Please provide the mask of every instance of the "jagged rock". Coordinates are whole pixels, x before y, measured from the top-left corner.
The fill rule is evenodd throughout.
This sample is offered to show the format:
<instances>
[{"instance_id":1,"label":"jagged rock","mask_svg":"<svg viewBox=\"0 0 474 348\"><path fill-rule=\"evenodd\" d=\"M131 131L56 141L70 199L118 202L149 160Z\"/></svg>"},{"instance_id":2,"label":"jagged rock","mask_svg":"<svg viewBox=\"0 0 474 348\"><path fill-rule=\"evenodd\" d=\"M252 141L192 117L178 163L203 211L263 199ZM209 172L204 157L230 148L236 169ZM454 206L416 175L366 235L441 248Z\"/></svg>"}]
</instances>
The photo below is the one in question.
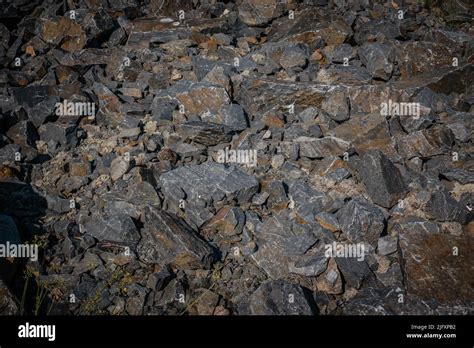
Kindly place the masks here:
<instances>
[{"instance_id":1,"label":"jagged rock","mask_svg":"<svg viewBox=\"0 0 474 348\"><path fill-rule=\"evenodd\" d=\"M302 136L294 140L299 146L300 152L300 156L311 158L322 158L337 155L341 155L350 148L351 144L348 142L341 139L335 137L313 138Z\"/></svg>"},{"instance_id":2,"label":"jagged rock","mask_svg":"<svg viewBox=\"0 0 474 348\"><path fill-rule=\"evenodd\" d=\"M391 47L384 44L376 43L367 43L360 47L359 53L362 63L366 66L368 70L371 74L373 78L381 79L385 81L389 80L392 74L393 70L393 53Z\"/></svg>"},{"instance_id":3,"label":"jagged rock","mask_svg":"<svg viewBox=\"0 0 474 348\"><path fill-rule=\"evenodd\" d=\"M253 0L244 0L238 8L239 17L246 25L256 26L265 24L273 19L278 17L284 13L285 9L284 4L276 0L265 0L261 1Z\"/></svg>"},{"instance_id":4,"label":"jagged rock","mask_svg":"<svg viewBox=\"0 0 474 348\"><path fill-rule=\"evenodd\" d=\"M372 150L367 152L356 165L361 179L363 182L368 195L369 195L373 202L383 207L390 208L406 193L406 186L400 173L396 166L380 151L376 150Z\"/></svg>"},{"instance_id":5,"label":"jagged rock","mask_svg":"<svg viewBox=\"0 0 474 348\"><path fill-rule=\"evenodd\" d=\"M201 238L182 220L165 212L147 206L145 213L145 219L144 226L141 232L142 238L137 248L140 259L145 262L157 264L163 266L170 264L180 268L200 267L209 268L214 258L214 252L211 246L209 245Z\"/></svg>"},{"instance_id":6,"label":"jagged rock","mask_svg":"<svg viewBox=\"0 0 474 348\"><path fill-rule=\"evenodd\" d=\"M383 214L379 208L361 199L353 199L342 208L337 214L341 230L348 239L353 242L362 242L364 241L373 244L377 242L385 226L385 219Z\"/></svg>"},{"instance_id":7,"label":"jagged rock","mask_svg":"<svg viewBox=\"0 0 474 348\"><path fill-rule=\"evenodd\" d=\"M269 281L261 285L250 297L250 310L252 315L310 315L314 314L314 311L307 299L301 287L279 280L274 281Z\"/></svg>"},{"instance_id":8,"label":"jagged rock","mask_svg":"<svg viewBox=\"0 0 474 348\"><path fill-rule=\"evenodd\" d=\"M456 221L462 224L466 224L473 217L471 213L466 206L464 206L458 202L450 195L448 191L444 190L440 190L431 194L431 197L426 207L427 212L434 217L437 221Z\"/></svg>"},{"instance_id":9,"label":"jagged rock","mask_svg":"<svg viewBox=\"0 0 474 348\"><path fill-rule=\"evenodd\" d=\"M220 125L213 123L204 122L196 121L192 121L181 125L177 127L177 133L181 135L184 140L188 139L197 143L209 146L215 145L220 143L227 142L231 140L231 129L224 125Z\"/></svg>"},{"instance_id":10,"label":"jagged rock","mask_svg":"<svg viewBox=\"0 0 474 348\"><path fill-rule=\"evenodd\" d=\"M162 191L169 205L173 205L176 210L184 202L184 212L187 222L198 227L211 218L213 214L209 211L209 207L218 202L229 202L235 199L238 203L243 204L249 201L258 188L258 183L256 179L246 174L234 167L229 167L213 162L206 162L200 165L187 167L181 167L161 175L160 180Z\"/></svg>"},{"instance_id":11,"label":"jagged rock","mask_svg":"<svg viewBox=\"0 0 474 348\"><path fill-rule=\"evenodd\" d=\"M388 255L394 253L398 248L398 241L397 239L390 236L383 236L385 237L381 237L378 241L377 252L382 255Z\"/></svg>"},{"instance_id":12,"label":"jagged rock","mask_svg":"<svg viewBox=\"0 0 474 348\"><path fill-rule=\"evenodd\" d=\"M120 213L117 215L109 217L97 215L88 216L84 215L80 216L79 221L81 231L92 236L100 241L107 241L121 243L127 245L134 246L140 239L140 235L138 230L133 221L129 216Z\"/></svg>"}]
</instances>

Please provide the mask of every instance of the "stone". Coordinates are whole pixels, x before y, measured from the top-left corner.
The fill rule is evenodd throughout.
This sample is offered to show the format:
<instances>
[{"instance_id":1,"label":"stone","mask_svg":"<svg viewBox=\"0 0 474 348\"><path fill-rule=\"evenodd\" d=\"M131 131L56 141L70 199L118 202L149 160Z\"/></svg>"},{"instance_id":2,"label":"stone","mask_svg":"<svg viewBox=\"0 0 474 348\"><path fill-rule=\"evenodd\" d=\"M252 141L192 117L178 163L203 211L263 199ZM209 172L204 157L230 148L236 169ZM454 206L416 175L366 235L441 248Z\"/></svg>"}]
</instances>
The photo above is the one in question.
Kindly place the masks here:
<instances>
[{"instance_id":1,"label":"stone","mask_svg":"<svg viewBox=\"0 0 474 348\"><path fill-rule=\"evenodd\" d=\"M81 233L85 233L101 241L109 241L127 245L133 247L137 244L140 239L140 234L132 219L128 216L123 214L117 214L119 215L109 217L96 214L91 216L81 216L79 222Z\"/></svg>"},{"instance_id":2,"label":"stone","mask_svg":"<svg viewBox=\"0 0 474 348\"><path fill-rule=\"evenodd\" d=\"M285 11L283 4L275 0L265 0L261 1L251 0L244 0L238 8L239 19L244 23L251 26L257 26L265 24L271 20L280 16Z\"/></svg>"},{"instance_id":3,"label":"stone","mask_svg":"<svg viewBox=\"0 0 474 348\"><path fill-rule=\"evenodd\" d=\"M21 314L14 297L9 290L3 280L0 280L0 314L3 315L17 315Z\"/></svg>"},{"instance_id":4,"label":"stone","mask_svg":"<svg viewBox=\"0 0 474 348\"><path fill-rule=\"evenodd\" d=\"M371 244L376 244L384 229L385 225L385 220L384 215L379 208L362 199L353 199L344 206L337 214L341 230L348 239L354 243L361 242L367 242Z\"/></svg>"},{"instance_id":5,"label":"stone","mask_svg":"<svg viewBox=\"0 0 474 348\"><path fill-rule=\"evenodd\" d=\"M350 143L341 139L334 137L312 138L303 136L297 138L294 140L299 146L300 152L300 156L307 157L312 159L317 158L322 158L337 155L341 155L349 149L351 145Z\"/></svg>"},{"instance_id":6,"label":"stone","mask_svg":"<svg viewBox=\"0 0 474 348\"><path fill-rule=\"evenodd\" d=\"M359 54L361 61L366 67L372 77L386 81L390 79L394 68L393 63L393 53L392 49L388 46L384 44L376 43L367 43L359 48Z\"/></svg>"},{"instance_id":7,"label":"stone","mask_svg":"<svg viewBox=\"0 0 474 348\"><path fill-rule=\"evenodd\" d=\"M415 230L405 227L400 229L398 235L401 254L405 263L405 277L407 292L415 295L424 300L434 300L441 304L449 304L460 303L472 299L472 271L472 260L469 256L470 245L472 245L472 236L466 235L458 237L437 232L431 232L424 230ZM447 288L446 284L451 284Z\"/></svg>"},{"instance_id":8,"label":"stone","mask_svg":"<svg viewBox=\"0 0 474 348\"><path fill-rule=\"evenodd\" d=\"M117 181L119 179L126 173L127 173L130 167L130 161L120 156L113 159L110 168L110 176L113 181Z\"/></svg>"},{"instance_id":9,"label":"stone","mask_svg":"<svg viewBox=\"0 0 474 348\"><path fill-rule=\"evenodd\" d=\"M224 125L220 125L215 123L196 121L191 121L180 125L177 128L177 133L182 136L184 140L188 139L193 142L207 146L217 145L217 144L230 141L232 132L230 128Z\"/></svg>"},{"instance_id":10,"label":"stone","mask_svg":"<svg viewBox=\"0 0 474 348\"><path fill-rule=\"evenodd\" d=\"M327 99L323 101L321 106L322 110L326 111L332 119L339 122L347 120L350 116L350 112L349 99L345 94L341 92L342 93L331 93Z\"/></svg>"},{"instance_id":11,"label":"stone","mask_svg":"<svg viewBox=\"0 0 474 348\"><path fill-rule=\"evenodd\" d=\"M165 212L149 207L145 208L145 219L144 226L141 232L142 237L137 248L138 254L141 260L145 262L157 264L161 266L172 265L179 268L200 268L198 267L210 268L214 258L214 252L212 247L208 244L182 220Z\"/></svg>"},{"instance_id":12,"label":"stone","mask_svg":"<svg viewBox=\"0 0 474 348\"><path fill-rule=\"evenodd\" d=\"M271 280L273 281L268 281L261 285L250 297L250 310L252 315L311 315L315 313L301 287L279 280Z\"/></svg>"},{"instance_id":13,"label":"stone","mask_svg":"<svg viewBox=\"0 0 474 348\"><path fill-rule=\"evenodd\" d=\"M434 218L439 221L455 221L465 225L468 221L472 219L473 215L471 211L465 206L455 200L450 194L447 190L439 190L433 193L432 192L430 199L427 204L426 209L429 214Z\"/></svg>"},{"instance_id":14,"label":"stone","mask_svg":"<svg viewBox=\"0 0 474 348\"><path fill-rule=\"evenodd\" d=\"M364 155L356 165L360 177L368 194L374 203L386 208L392 207L399 199L403 197L406 192L406 186L398 169L380 150L371 150Z\"/></svg>"},{"instance_id":15,"label":"stone","mask_svg":"<svg viewBox=\"0 0 474 348\"><path fill-rule=\"evenodd\" d=\"M238 203L243 204L250 201L251 197L257 192L258 186L258 181L253 177L232 166L227 167L221 164L213 162L206 162L200 165L185 167L180 167L174 170L162 174L160 178L160 184L166 200L172 211L184 203L184 210L186 221L192 225L200 226L214 215L207 209L202 208L211 206L217 202L230 202L235 199Z\"/></svg>"},{"instance_id":16,"label":"stone","mask_svg":"<svg viewBox=\"0 0 474 348\"><path fill-rule=\"evenodd\" d=\"M382 255L388 255L393 253L397 251L398 247L398 239L391 236L384 236L379 239L378 242L377 248L377 252Z\"/></svg>"}]
</instances>

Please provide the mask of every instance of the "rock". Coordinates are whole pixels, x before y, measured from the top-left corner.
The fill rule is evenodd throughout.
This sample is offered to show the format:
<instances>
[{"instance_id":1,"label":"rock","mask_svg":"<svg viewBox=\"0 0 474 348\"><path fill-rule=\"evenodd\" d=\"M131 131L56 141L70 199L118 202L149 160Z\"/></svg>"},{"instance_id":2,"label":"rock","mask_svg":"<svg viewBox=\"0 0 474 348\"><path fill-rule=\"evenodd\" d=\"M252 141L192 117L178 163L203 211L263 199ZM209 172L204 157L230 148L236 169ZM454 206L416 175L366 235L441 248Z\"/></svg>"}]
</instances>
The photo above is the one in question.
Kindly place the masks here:
<instances>
[{"instance_id":1,"label":"rock","mask_svg":"<svg viewBox=\"0 0 474 348\"><path fill-rule=\"evenodd\" d=\"M347 96L343 93L331 93L329 97L324 101L321 106L322 110L326 111L333 120L338 121L344 121L350 118L350 111L349 100Z\"/></svg>"},{"instance_id":2,"label":"rock","mask_svg":"<svg viewBox=\"0 0 474 348\"><path fill-rule=\"evenodd\" d=\"M362 286L367 286L374 283L374 277L368 265L364 260L360 261L356 258L350 257L339 257L335 258L337 265L343 276L344 281L349 285L354 288L358 289Z\"/></svg>"},{"instance_id":3,"label":"rock","mask_svg":"<svg viewBox=\"0 0 474 348\"><path fill-rule=\"evenodd\" d=\"M459 203L445 190L440 190L431 194L431 196L426 208L427 212L437 220L440 221L456 221L462 224L466 224L472 217L472 213L463 205Z\"/></svg>"},{"instance_id":4,"label":"rock","mask_svg":"<svg viewBox=\"0 0 474 348\"><path fill-rule=\"evenodd\" d=\"M397 238L394 238L390 236L383 236L385 237L381 237L378 241L377 252L382 255L388 255L393 253L397 251L398 247L398 242Z\"/></svg>"},{"instance_id":5,"label":"rock","mask_svg":"<svg viewBox=\"0 0 474 348\"><path fill-rule=\"evenodd\" d=\"M86 43L86 35L80 24L66 17L59 17L53 20L44 20L41 29L41 38L48 43L58 45L62 42L60 47L64 50L70 52L74 52L83 48Z\"/></svg>"},{"instance_id":6,"label":"rock","mask_svg":"<svg viewBox=\"0 0 474 348\"><path fill-rule=\"evenodd\" d=\"M2 232L0 239L0 245L4 245L8 242L12 244L21 244L21 238L15 222L11 216L1 214L0 217L0 225Z\"/></svg>"},{"instance_id":7,"label":"rock","mask_svg":"<svg viewBox=\"0 0 474 348\"><path fill-rule=\"evenodd\" d=\"M289 69L297 67L303 67L306 65L308 54L307 49L302 45L296 45L296 46L285 49L282 54L279 62L282 67L286 69Z\"/></svg>"},{"instance_id":8,"label":"rock","mask_svg":"<svg viewBox=\"0 0 474 348\"><path fill-rule=\"evenodd\" d=\"M250 310L252 315L310 315L314 314L314 311L307 299L301 287L279 280L274 281L268 281L261 285L250 297Z\"/></svg>"},{"instance_id":9,"label":"rock","mask_svg":"<svg viewBox=\"0 0 474 348\"><path fill-rule=\"evenodd\" d=\"M200 226L214 215L207 209L202 208L211 206L217 202L229 202L235 199L238 203L243 204L249 201L258 188L258 183L256 179L246 174L234 167L229 167L213 162L206 162L200 165L187 167L181 167L161 175L160 182L164 196L167 201L168 205L172 205L176 210L180 205L180 199L184 204L184 210L186 221L192 225Z\"/></svg>"},{"instance_id":10,"label":"rock","mask_svg":"<svg viewBox=\"0 0 474 348\"><path fill-rule=\"evenodd\" d=\"M117 157L112 160L112 162L110 168L110 176L113 181L117 181L119 179L126 173L127 173L130 167L130 161L125 158L121 157Z\"/></svg>"},{"instance_id":11,"label":"rock","mask_svg":"<svg viewBox=\"0 0 474 348\"><path fill-rule=\"evenodd\" d=\"M434 127L411 133L398 139L398 145L399 153L405 158L420 157L427 158L445 153L447 153L451 147L454 140L454 136L450 129L442 127Z\"/></svg>"},{"instance_id":12,"label":"rock","mask_svg":"<svg viewBox=\"0 0 474 348\"><path fill-rule=\"evenodd\" d=\"M472 236L466 235L458 237L419 229L415 230L405 227L399 229L400 248L405 265L404 269L408 294L413 294L424 300L434 300L441 304L452 304L472 300L471 286L472 282L472 260L469 256L470 245L472 245ZM452 286L446 287L447 282Z\"/></svg>"},{"instance_id":13,"label":"rock","mask_svg":"<svg viewBox=\"0 0 474 348\"><path fill-rule=\"evenodd\" d=\"M0 314L3 315L16 315L20 314L19 309L15 301L15 299L5 284L1 279L0 281Z\"/></svg>"},{"instance_id":14,"label":"rock","mask_svg":"<svg viewBox=\"0 0 474 348\"><path fill-rule=\"evenodd\" d=\"M275 0L266 0L262 1L250 0L244 0L238 8L238 12L240 20L246 24L252 26L257 26L262 25L267 23L273 19L278 17L283 14L285 9L283 4Z\"/></svg>"},{"instance_id":15,"label":"rock","mask_svg":"<svg viewBox=\"0 0 474 348\"><path fill-rule=\"evenodd\" d=\"M390 208L401 198L402 198L406 191L406 186L400 173L396 166L380 151L376 150L371 150L363 156L358 164L356 164L359 175L364 184L367 194L369 195L373 202L383 207Z\"/></svg>"},{"instance_id":16,"label":"rock","mask_svg":"<svg viewBox=\"0 0 474 348\"><path fill-rule=\"evenodd\" d=\"M119 243L131 246L134 246L140 239L140 235L133 221L129 216L122 214L117 214L119 215L109 217L97 215L87 216L81 216L79 222L81 231L92 236L100 241L107 241Z\"/></svg>"},{"instance_id":17,"label":"rock","mask_svg":"<svg viewBox=\"0 0 474 348\"><path fill-rule=\"evenodd\" d=\"M192 121L181 125L177 127L177 133L181 135L184 140L188 139L199 144L202 144L206 146L210 146L218 144L223 142L227 142L231 140L231 131L229 127L212 123L196 121Z\"/></svg>"},{"instance_id":18,"label":"rock","mask_svg":"<svg viewBox=\"0 0 474 348\"><path fill-rule=\"evenodd\" d=\"M322 158L335 155L341 155L351 147L350 143L343 140L335 137L313 138L303 136L298 138L294 140L299 146L300 152L300 156L311 158Z\"/></svg>"},{"instance_id":19,"label":"rock","mask_svg":"<svg viewBox=\"0 0 474 348\"><path fill-rule=\"evenodd\" d=\"M360 47L359 52L360 57L362 62L366 67L369 72L373 78L381 79L387 82L391 77L394 68L393 65L393 54L392 49L388 46L384 44L376 43L367 43Z\"/></svg>"},{"instance_id":20,"label":"rock","mask_svg":"<svg viewBox=\"0 0 474 348\"><path fill-rule=\"evenodd\" d=\"M170 264L180 268L199 267L209 268L214 258L214 250L190 228L184 221L165 212L149 207L145 208L145 221L144 226L141 232L142 238L137 248L138 254L141 260L148 263L154 263L163 266Z\"/></svg>"},{"instance_id":21,"label":"rock","mask_svg":"<svg viewBox=\"0 0 474 348\"><path fill-rule=\"evenodd\" d=\"M361 242L366 242L374 244L378 241L380 236L384 229L385 225L385 219L383 214L380 209L364 200L360 199L353 199L342 208L337 214L341 230L347 238L354 243Z\"/></svg>"}]
</instances>

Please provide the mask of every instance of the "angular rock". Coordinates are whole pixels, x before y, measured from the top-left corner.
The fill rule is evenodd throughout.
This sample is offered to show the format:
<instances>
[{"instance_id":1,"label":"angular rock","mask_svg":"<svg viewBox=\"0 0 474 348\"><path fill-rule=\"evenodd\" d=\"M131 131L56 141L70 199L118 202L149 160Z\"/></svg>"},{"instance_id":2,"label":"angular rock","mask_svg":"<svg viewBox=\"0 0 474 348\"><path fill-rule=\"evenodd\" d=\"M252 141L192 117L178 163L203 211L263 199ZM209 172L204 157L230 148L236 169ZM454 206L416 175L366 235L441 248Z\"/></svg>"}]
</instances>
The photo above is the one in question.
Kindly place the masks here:
<instances>
[{"instance_id":1,"label":"angular rock","mask_svg":"<svg viewBox=\"0 0 474 348\"><path fill-rule=\"evenodd\" d=\"M348 239L353 242L367 242L374 245L378 240L385 227L385 219L383 214L379 208L362 199L353 199L342 208L337 214L341 230Z\"/></svg>"},{"instance_id":2,"label":"angular rock","mask_svg":"<svg viewBox=\"0 0 474 348\"><path fill-rule=\"evenodd\" d=\"M400 173L396 166L380 151L376 150L372 150L367 152L356 165L359 175L364 184L367 193L374 203L386 208L392 207L406 192L406 186Z\"/></svg>"},{"instance_id":3,"label":"angular rock","mask_svg":"<svg viewBox=\"0 0 474 348\"><path fill-rule=\"evenodd\" d=\"M212 262L214 258L214 249L201 238L182 220L165 212L147 206L145 212L145 221L144 226L141 232L142 238L137 248L138 254L141 260L145 262L157 264L161 266L165 266L169 264L179 268L210 268Z\"/></svg>"},{"instance_id":4,"label":"angular rock","mask_svg":"<svg viewBox=\"0 0 474 348\"><path fill-rule=\"evenodd\" d=\"M250 297L250 310L252 315L311 315L315 313L301 287L279 280L269 281L261 285Z\"/></svg>"}]
</instances>

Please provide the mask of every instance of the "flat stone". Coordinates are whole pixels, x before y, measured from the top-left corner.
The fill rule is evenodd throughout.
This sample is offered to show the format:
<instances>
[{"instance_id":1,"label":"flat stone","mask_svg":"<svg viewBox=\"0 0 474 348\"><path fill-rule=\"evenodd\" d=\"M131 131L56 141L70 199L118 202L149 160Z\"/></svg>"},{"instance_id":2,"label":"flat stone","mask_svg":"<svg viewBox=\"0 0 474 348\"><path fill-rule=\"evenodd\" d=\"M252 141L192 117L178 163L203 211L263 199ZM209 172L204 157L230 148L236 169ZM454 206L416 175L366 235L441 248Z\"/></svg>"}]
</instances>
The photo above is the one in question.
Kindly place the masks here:
<instances>
[{"instance_id":1,"label":"flat stone","mask_svg":"<svg viewBox=\"0 0 474 348\"><path fill-rule=\"evenodd\" d=\"M399 233L400 247L404 263L405 280L408 293L418 296L423 300L435 300L441 304L453 304L472 300L473 264L470 252L473 241L471 235L455 236L423 230L414 230L410 228L401 228Z\"/></svg>"},{"instance_id":2,"label":"flat stone","mask_svg":"<svg viewBox=\"0 0 474 348\"><path fill-rule=\"evenodd\" d=\"M195 226L200 226L214 215L207 209L202 208L209 207L218 202L229 202L235 199L238 203L242 204L249 201L258 188L258 181L253 177L248 175L236 168L231 166L227 167L223 165L213 162L206 162L200 165L185 167L181 167L165 173L161 175L160 180L163 194L170 205L170 209L177 209L180 204L180 198L184 204L184 212L187 222Z\"/></svg>"},{"instance_id":3,"label":"flat stone","mask_svg":"<svg viewBox=\"0 0 474 348\"><path fill-rule=\"evenodd\" d=\"M142 238L137 248L138 254L141 260L148 263L152 263L164 266L169 264L181 268L210 268L214 255L213 248L208 244L181 219L168 213L147 206L145 213L145 221L144 226L141 232Z\"/></svg>"},{"instance_id":4,"label":"flat stone","mask_svg":"<svg viewBox=\"0 0 474 348\"><path fill-rule=\"evenodd\" d=\"M337 155L341 155L350 148L351 144L345 140L334 137L312 138L303 136L297 138L294 140L299 146L300 152L300 156L311 158L322 158Z\"/></svg>"},{"instance_id":5,"label":"flat stone","mask_svg":"<svg viewBox=\"0 0 474 348\"><path fill-rule=\"evenodd\" d=\"M385 237L381 237L378 241L377 252L382 255L388 255L394 253L398 248L398 239L391 236L383 236Z\"/></svg>"},{"instance_id":6,"label":"flat stone","mask_svg":"<svg viewBox=\"0 0 474 348\"><path fill-rule=\"evenodd\" d=\"M140 234L131 218L123 214L109 217L97 215L87 216L80 216L79 223L82 233L86 233L101 241L107 241L119 243L131 246L133 247L140 239Z\"/></svg>"}]
</instances>

